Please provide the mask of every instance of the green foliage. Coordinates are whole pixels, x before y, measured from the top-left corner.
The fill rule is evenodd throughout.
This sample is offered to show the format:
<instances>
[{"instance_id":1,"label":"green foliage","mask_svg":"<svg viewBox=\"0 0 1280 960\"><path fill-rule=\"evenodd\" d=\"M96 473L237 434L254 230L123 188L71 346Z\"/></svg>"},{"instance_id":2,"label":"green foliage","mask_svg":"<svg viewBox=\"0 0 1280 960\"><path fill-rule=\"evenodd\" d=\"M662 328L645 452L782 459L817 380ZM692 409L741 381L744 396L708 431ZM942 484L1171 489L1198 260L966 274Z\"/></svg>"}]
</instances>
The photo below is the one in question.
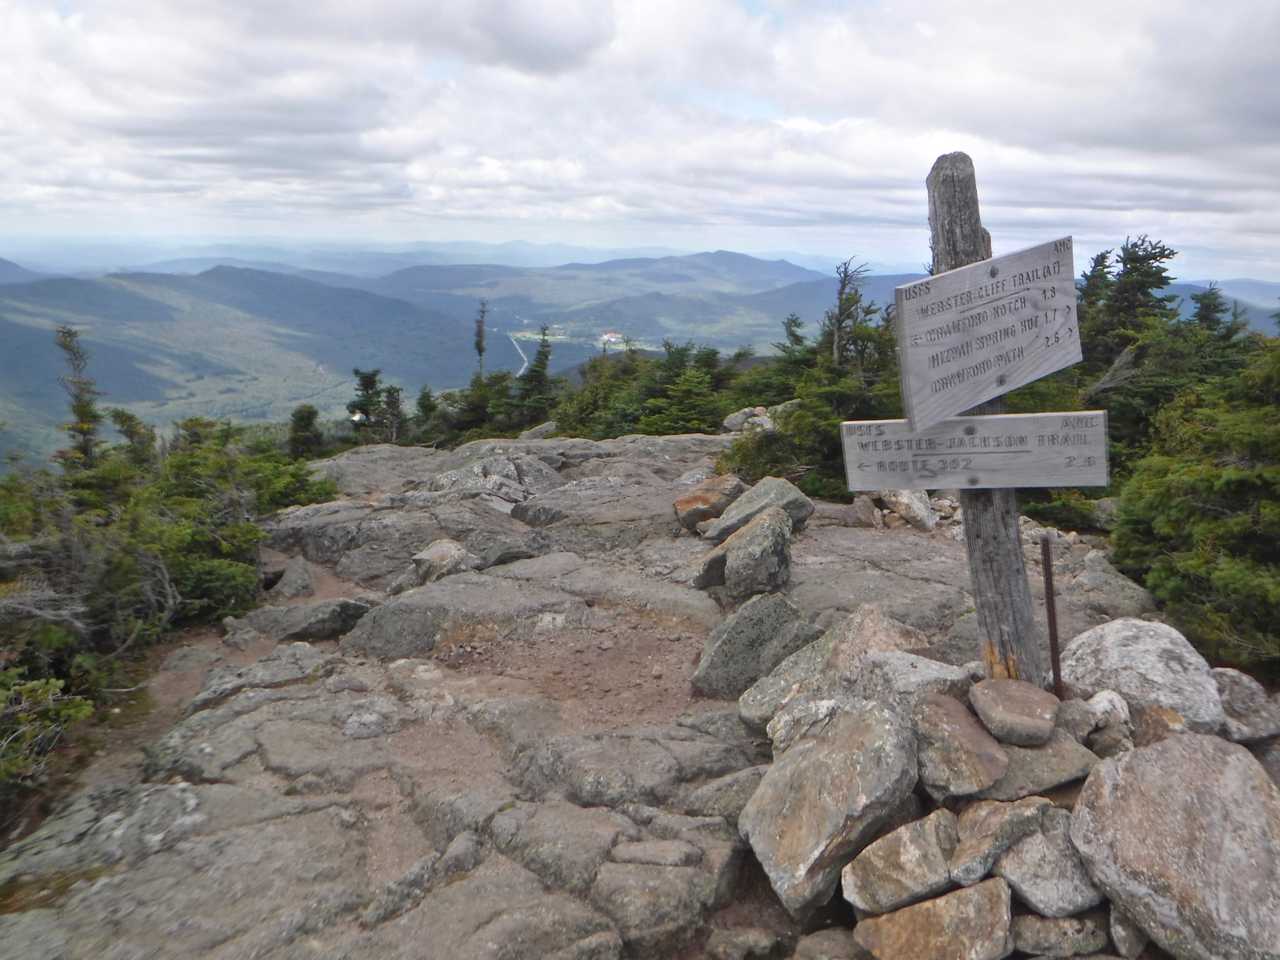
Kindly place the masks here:
<instances>
[{"instance_id":1,"label":"green foliage","mask_svg":"<svg viewBox=\"0 0 1280 960\"><path fill-rule=\"evenodd\" d=\"M92 712L92 704L86 698L64 694L64 682L52 678L28 679L24 667L0 668L0 800L12 783L33 780L42 772L47 755L69 726L88 717Z\"/></svg>"},{"instance_id":2,"label":"green foliage","mask_svg":"<svg viewBox=\"0 0 1280 960\"><path fill-rule=\"evenodd\" d=\"M645 401L644 412L637 425L639 432L649 434L709 433L716 431L721 418L712 385L712 376L705 370L689 364L662 394Z\"/></svg>"},{"instance_id":3,"label":"green foliage","mask_svg":"<svg viewBox=\"0 0 1280 960\"><path fill-rule=\"evenodd\" d=\"M1023 498L1020 504L1023 514L1044 523L1066 531L1090 531L1096 528L1095 513L1092 504L1082 491L1074 489L1044 491L1042 495L1035 498Z\"/></svg>"},{"instance_id":4,"label":"green foliage","mask_svg":"<svg viewBox=\"0 0 1280 960\"><path fill-rule=\"evenodd\" d=\"M1280 342L1272 340L1256 353L1241 377L1223 377L1182 393L1156 417L1152 454L1139 462L1122 495L1114 540L1121 569L1144 578L1147 586L1195 641L1217 658L1242 665L1266 665L1275 672L1280 654L1280 476Z\"/></svg>"},{"instance_id":5,"label":"green foliage","mask_svg":"<svg viewBox=\"0 0 1280 960\"><path fill-rule=\"evenodd\" d=\"M70 447L60 451L55 455L67 472L90 469L96 464L98 449L102 443L97 433L103 418L95 400L100 394L93 379L86 375L88 355L79 340L79 333L72 327L64 325L57 328L54 341L64 356L69 371L59 381L68 396L71 418L62 428L72 437Z\"/></svg>"},{"instance_id":6,"label":"green foliage","mask_svg":"<svg viewBox=\"0 0 1280 960\"><path fill-rule=\"evenodd\" d=\"M125 411L111 411L125 442L110 446L95 440L91 456L64 457L61 476L46 470L16 470L0 478L0 543L29 542L30 550L16 552L18 578L0 585L0 792L38 768L40 757L68 722L83 715L121 675L122 658L147 646L173 625L217 618L249 609L258 596L257 545L263 535L254 518L284 506L330 498L337 492L331 482L312 479L304 461L287 458L272 442L250 442L244 429L202 418L184 419L160 450L153 429ZM82 391L70 394L73 416L83 419ZM74 363L75 380L91 384L83 365ZM315 421L302 410L302 427Z\"/></svg>"},{"instance_id":7,"label":"green foliage","mask_svg":"<svg viewBox=\"0 0 1280 960\"><path fill-rule=\"evenodd\" d=\"M299 459L307 459L315 456L323 449L324 441L323 435L318 425L318 409L310 404L302 404L295 408L291 414L288 441L288 450L291 457Z\"/></svg>"}]
</instances>

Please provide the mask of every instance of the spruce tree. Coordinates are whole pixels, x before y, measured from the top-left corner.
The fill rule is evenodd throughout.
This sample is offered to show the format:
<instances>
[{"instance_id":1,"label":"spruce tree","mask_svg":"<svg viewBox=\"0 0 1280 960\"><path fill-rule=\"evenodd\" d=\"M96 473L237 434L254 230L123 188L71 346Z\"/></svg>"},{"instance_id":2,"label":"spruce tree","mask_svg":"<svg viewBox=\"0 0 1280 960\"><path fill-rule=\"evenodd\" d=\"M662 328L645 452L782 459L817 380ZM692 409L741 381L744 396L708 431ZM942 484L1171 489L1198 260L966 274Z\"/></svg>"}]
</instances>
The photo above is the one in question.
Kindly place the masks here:
<instances>
[{"instance_id":1,"label":"spruce tree","mask_svg":"<svg viewBox=\"0 0 1280 960\"><path fill-rule=\"evenodd\" d=\"M317 424L318 410L311 404L302 404L295 408L291 413L288 441L289 456L295 459L303 459L317 455L323 446L323 436Z\"/></svg>"},{"instance_id":2,"label":"spruce tree","mask_svg":"<svg viewBox=\"0 0 1280 960\"><path fill-rule=\"evenodd\" d=\"M546 421L553 402L553 387L549 372L549 365L552 351L547 326L543 324L537 350L527 369L518 377L517 390L517 401L523 421L527 424L532 425Z\"/></svg>"},{"instance_id":3,"label":"spruce tree","mask_svg":"<svg viewBox=\"0 0 1280 960\"><path fill-rule=\"evenodd\" d=\"M98 436L99 426L104 418L97 406L97 398L100 394L93 379L87 376L88 355L80 341L78 331L66 325L56 328L55 343L63 352L69 372L58 379L69 398L71 418L62 428L72 437L69 448L59 451L55 456L67 472L93 469L97 464L97 452L103 441Z\"/></svg>"},{"instance_id":4,"label":"spruce tree","mask_svg":"<svg viewBox=\"0 0 1280 960\"><path fill-rule=\"evenodd\" d=\"M474 345L478 360L478 369L479 375L483 380L484 372L483 361L486 350L485 339L485 328L488 312L487 300L481 298L475 320Z\"/></svg>"}]
</instances>

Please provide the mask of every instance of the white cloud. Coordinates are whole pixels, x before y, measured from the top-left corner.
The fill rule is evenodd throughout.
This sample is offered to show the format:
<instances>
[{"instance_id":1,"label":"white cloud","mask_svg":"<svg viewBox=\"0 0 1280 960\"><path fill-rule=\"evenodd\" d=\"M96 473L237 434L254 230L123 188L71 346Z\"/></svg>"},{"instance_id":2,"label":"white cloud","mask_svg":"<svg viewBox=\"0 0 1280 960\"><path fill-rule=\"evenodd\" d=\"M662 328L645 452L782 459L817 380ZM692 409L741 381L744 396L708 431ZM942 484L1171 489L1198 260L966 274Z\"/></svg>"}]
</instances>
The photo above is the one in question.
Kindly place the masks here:
<instances>
[{"instance_id":1,"label":"white cloud","mask_svg":"<svg viewBox=\"0 0 1280 960\"><path fill-rule=\"evenodd\" d=\"M0 218L13 229L233 230L424 238L549 239L855 252L882 262L919 263L927 253L923 178L937 154L963 148L975 158L987 222L1004 250L1069 231L1087 248L1146 231L1187 252L1190 272L1280 277L1274 243L1280 215L1280 71L1269 45L1280 32L1280 6L1266 0L1209 7L1191 2L1028 3L978 2L734 3L729 0L451 0L425 4L396 0L173 3L166 0L0 1Z\"/></svg>"}]
</instances>

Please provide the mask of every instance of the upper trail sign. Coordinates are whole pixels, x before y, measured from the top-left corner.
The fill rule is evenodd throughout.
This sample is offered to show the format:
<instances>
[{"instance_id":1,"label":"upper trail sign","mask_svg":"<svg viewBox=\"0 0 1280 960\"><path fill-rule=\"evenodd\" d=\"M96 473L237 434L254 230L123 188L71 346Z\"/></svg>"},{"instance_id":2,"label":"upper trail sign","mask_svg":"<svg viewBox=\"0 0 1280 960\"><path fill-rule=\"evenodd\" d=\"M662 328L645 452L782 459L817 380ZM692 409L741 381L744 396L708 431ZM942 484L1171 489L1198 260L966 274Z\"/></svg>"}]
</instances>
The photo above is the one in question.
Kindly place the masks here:
<instances>
[{"instance_id":1,"label":"upper trail sign","mask_svg":"<svg viewBox=\"0 0 1280 960\"><path fill-rule=\"evenodd\" d=\"M914 431L922 430L1020 386L1081 361L1082 357L1076 310L1072 240L1068 237L1000 257L987 259L896 288L896 311L904 409Z\"/></svg>"}]
</instances>

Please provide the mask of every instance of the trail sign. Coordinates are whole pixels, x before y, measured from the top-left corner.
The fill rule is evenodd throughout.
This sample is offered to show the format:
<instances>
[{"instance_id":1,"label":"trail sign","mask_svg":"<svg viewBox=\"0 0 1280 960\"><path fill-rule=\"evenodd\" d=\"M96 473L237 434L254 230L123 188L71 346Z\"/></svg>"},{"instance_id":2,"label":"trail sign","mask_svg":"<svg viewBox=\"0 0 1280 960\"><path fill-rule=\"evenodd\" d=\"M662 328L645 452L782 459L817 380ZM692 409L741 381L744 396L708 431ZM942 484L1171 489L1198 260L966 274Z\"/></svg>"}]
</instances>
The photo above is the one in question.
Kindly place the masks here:
<instances>
[{"instance_id":1,"label":"trail sign","mask_svg":"<svg viewBox=\"0 0 1280 960\"><path fill-rule=\"evenodd\" d=\"M915 430L922 430L1020 386L1081 361L1071 237L1067 237L1001 257L987 259L896 288L896 311L903 397L906 416Z\"/></svg>"},{"instance_id":2,"label":"trail sign","mask_svg":"<svg viewBox=\"0 0 1280 960\"><path fill-rule=\"evenodd\" d=\"M849 490L910 489L989 489L1011 487L1106 486L1108 479L1106 411L967 416L949 419L920 431L913 431L906 419L843 422L841 431Z\"/></svg>"}]
</instances>

